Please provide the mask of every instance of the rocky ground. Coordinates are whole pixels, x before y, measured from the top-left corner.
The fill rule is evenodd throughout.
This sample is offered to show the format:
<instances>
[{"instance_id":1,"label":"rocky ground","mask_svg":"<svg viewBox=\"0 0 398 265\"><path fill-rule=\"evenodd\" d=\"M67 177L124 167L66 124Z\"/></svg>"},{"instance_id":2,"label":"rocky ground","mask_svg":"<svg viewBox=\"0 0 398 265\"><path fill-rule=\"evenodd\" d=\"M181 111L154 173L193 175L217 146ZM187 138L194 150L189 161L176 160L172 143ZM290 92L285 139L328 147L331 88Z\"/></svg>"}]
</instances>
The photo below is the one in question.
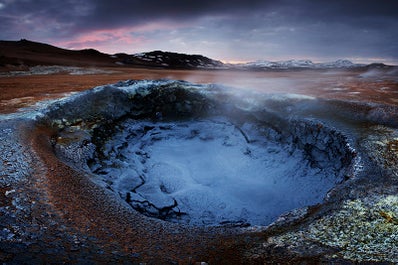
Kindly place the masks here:
<instances>
[{"instance_id":1,"label":"rocky ground","mask_svg":"<svg viewBox=\"0 0 398 265\"><path fill-rule=\"evenodd\" d=\"M327 116L331 126L344 125L342 130L349 140L357 154L355 172L326 196L324 203L292 211L282 216L269 227L187 227L143 216L132 209L112 192L92 181L87 173L56 156L53 149L53 139L57 139L60 129L78 124L68 122L74 111L65 112L65 121L54 116L56 127L40 126L22 112L18 115L2 115L0 122L0 169L0 260L5 264L75 263L80 264L114 263L137 264L195 264L202 261L211 264L315 264L319 263L342 264L353 264L358 262L392 264L398 262L396 249L398 234L398 199L396 195L397 183L397 140L396 122L397 81L390 78L361 79L357 77L362 73L352 73L324 75L316 81L309 81L299 73L263 73L260 79L257 72L239 76L253 87L262 80L266 83L258 88L271 92L294 92L323 98L326 108L293 99L285 106L267 104L267 113L286 112L295 115L309 115L321 120ZM13 113L20 107L30 107L39 100L56 98L65 93L85 90L90 87L123 79L171 77L178 79L190 79L195 82L214 82L232 75L227 72L220 72L217 76L212 72L131 70L124 72L75 76L64 72L51 75L13 76L0 76L1 100L1 113ZM361 102L353 104L343 104L335 99ZM246 108L254 103L240 103L240 108ZM309 72L310 76L319 76L319 72Z\"/></svg>"}]
</instances>

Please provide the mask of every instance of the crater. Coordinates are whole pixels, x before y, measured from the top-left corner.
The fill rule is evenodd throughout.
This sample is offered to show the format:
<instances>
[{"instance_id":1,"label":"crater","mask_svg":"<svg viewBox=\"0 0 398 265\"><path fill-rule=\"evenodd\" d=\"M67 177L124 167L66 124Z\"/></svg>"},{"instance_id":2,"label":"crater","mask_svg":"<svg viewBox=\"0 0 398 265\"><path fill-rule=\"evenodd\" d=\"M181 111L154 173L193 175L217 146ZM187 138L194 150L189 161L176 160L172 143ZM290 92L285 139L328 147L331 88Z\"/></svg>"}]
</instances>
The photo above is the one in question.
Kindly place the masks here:
<instances>
[{"instance_id":1,"label":"crater","mask_svg":"<svg viewBox=\"0 0 398 265\"><path fill-rule=\"evenodd\" d=\"M327 192L341 180L340 172L343 163L327 152L332 152L325 135L313 141L325 140L326 144L322 147L311 147L309 142L302 146L284 141L281 135L272 129L259 123L246 122L239 126L226 117L213 117L205 119L162 121L128 119L118 126L118 131L105 141L89 165L91 171L95 174L132 207L145 215L169 221L198 225L216 225L230 223L245 225L267 225L281 214L293 209L320 203Z\"/></svg>"},{"instance_id":2,"label":"crater","mask_svg":"<svg viewBox=\"0 0 398 265\"><path fill-rule=\"evenodd\" d=\"M130 207L147 216L171 222L196 226L214 226L225 225L248 226L253 225L264 226L273 222L282 214L298 208L322 203L328 193L352 174L354 153L343 134L319 121L277 115L263 107L254 109L244 107L245 100L231 96L221 88L195 85L178 81L164 81L148 82L126 81L79 95L54 107L44 117L57 130L53 140L54 149L58 157L73 166L90 174L93 181L110 190ZM274 100L273 105L282 104L279 100Z\"/></svg>"}]
</instances>

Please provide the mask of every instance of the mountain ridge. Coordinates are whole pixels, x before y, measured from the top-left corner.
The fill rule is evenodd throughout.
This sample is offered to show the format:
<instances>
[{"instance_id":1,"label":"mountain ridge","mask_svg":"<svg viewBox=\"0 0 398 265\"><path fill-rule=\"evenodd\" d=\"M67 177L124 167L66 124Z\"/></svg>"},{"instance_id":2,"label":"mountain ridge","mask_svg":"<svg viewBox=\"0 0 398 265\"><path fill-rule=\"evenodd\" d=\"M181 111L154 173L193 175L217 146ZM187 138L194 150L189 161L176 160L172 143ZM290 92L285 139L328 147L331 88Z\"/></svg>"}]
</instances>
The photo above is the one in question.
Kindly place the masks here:
<instances>
[{"instance_id":1,"label":"mountain ridge","mask_svg":"<svg viewBox=\"0 0 398 265\"><path fill-rule=\"evenodd\" d=\"M367 64L358 64L354 63L349 60L345 59L339 59L335 61L319 63L315 63L310 60L300 60L290 59L292 60L276 61L270 61L262 60L240 64L241 67L246 68L258 68L281 69L303 68L318 69L341 68L350 68L363 67Z\"/></svg>"},{"instance_id":2,"label":"mountain ridge","mask_svg":"<svg viewBox=\"0 0 398 265\"><path fill-rule=\"evenodd\" d=\"M23 70L33 66L44 65L81 66L104 67L140 67L170 69L199 69L218 70L222 69L227 70L251 70L255 71L268 70L292 70L315 69L343 69L366 68L386 68L392 67L381 63L365 65L367 64L357 64L345 59L341 59L333 62L319 63L314 63L310 60L300 60L272 61L261 60L252 62L237 64L227 64L202 55L194 54L188 54L156 50L154 51L131 54L121 53L107 54L91 48L79 50L72 50L61 48L48 44L22 39L18 41L8 41L0 40L0 70L14 69Z\"/></svg>"},{"instance_id":3,"label":"mountain ridge","mask_svg":"<svg viewBox=\"0 0 398 265\"><path fill-rule=\"evenodd\" d=\"M211 59L202 55L194 55L179 53L156 51L134 54L119 53L111 55L99 51L94 49L70 50L61 48L47 44L22 39L19 41L0 41L0 67L23 68L40 65L88 66L118 66L139 67L162 68L178 69L219 68L224 64L220 61Z\"/></svg>"}]
</instances>

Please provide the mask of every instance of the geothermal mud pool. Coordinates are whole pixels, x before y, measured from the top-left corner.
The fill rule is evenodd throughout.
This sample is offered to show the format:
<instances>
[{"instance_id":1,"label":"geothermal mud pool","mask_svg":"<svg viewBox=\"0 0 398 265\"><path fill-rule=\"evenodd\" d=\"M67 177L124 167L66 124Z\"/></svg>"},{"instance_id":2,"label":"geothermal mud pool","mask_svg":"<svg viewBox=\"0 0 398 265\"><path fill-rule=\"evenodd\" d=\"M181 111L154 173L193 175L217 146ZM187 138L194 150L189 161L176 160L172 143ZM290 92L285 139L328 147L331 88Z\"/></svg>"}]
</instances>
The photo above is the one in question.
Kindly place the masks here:
<instances>
[{"instance_id":1,"label":"geothermal mud pool","mask_svg":"<svg viewBox=\"0 0 398 265\"><path fill-rule=\"evenodd\" d=\"M193 120L162 122L127 120L118 126L118 132L105 143L101 151L90 164L91 170L97 175L135 209L143 214L174 222L196 225L217 225L228 223L235 223L245 225L267 225L276 219L278 215L293 209L322 202L323 197L334 185L342 180L342 170L341 159L321 154L328 146L309 157L295 145L281 142L280 135L268 127L246 123L238 126L222 117L204 120ZM332 139L326 138L326 142Z\"/></svg>"},{"instance_id":2,"label":"geothermal mud pool","mask_svg":"<svg viewBox=\"0 0 398 265\"><path fill-rule=\"evenodd\" d=\"M37 151L44 150L43 163L48 163L48 180L39 185L45 189L52 206L61 213L62 227L78 227L79 233L88 237L81 248L91 250L93 246L107 248L109 242L115 242L111 249L133 249L118 256L137 262L166 263L199 260L217 264L271 262L327 261L398 260L393 254L378 255L385 250L395 246L397 201L393 194L396 188L397 132L397 108L393 106L334 100L325 100L291 94L266 94L245 92L214 85L198 85L180 81L160 80L156 81L126 81L99 87L58 101L29 116L39 136L32 139ZM9 244L17 237L8 227L3 229ZM94 260L97 254L90 253L87 259ZM25 163L38 163L33 157ZM6 197L16 192L6 190ZM361 240L365 233L369 241Z\"/></svg>"},{"instance_id":3,"label":"geothermal mud pool","mask_svg":"<svg viewBox=\"0 0 398 265\"><path fill-rule=\"evenodd\" d=\"M346 140L341 134L322 125L305 121L287 121L280 117L267 118L268 112L257 113L258 117L254 117L251 111L235 107L229 102L219 103L196 92L182 89L183 83L172 83L160 88L151 86L140 92L133 91L138 84L129 82L121 87L133 95L133 102L138 95L140 101L153 100L134 112L127 112L113 121L107 120L105 125L94 129L90 134L90 139L85 139L84 144L89 147L86 156L86 163L80 159L81 169L94 173L93 179L101 181L108 188L116 193L137 211L145 215L173 222L192 225L211 225L234 224L243 226L256 225L267 225L276 220L279 215L293 209L321 203L327 192L351 173L354 155ZM81 147L72 141L65 146L65 136L61 136L55 146L60 156L73 161L77 150L67 152L69 146ZM130 102L127 107L137 108L136 104ZM195 104L204 109L197 113ZM284 125L278 128L278 121ZM263 122L259 117L267 119Z\"/></svg>"}]
</instances>

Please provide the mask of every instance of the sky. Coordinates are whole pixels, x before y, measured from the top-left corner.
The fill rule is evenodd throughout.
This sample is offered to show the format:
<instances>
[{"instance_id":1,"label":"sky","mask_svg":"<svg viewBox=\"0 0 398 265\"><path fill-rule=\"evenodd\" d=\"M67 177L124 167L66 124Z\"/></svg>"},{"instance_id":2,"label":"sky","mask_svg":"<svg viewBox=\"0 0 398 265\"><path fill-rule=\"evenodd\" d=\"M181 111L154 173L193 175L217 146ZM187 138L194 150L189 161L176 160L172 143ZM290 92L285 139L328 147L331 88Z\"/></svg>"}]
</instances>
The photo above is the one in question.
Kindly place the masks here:
<instances>
[{"instance_id":1,"label":"sky","mask_svg":"<svg viewBox=\"0 0 398 265\"><path fill-rule=\"evenodd\" d=\"M159 50L203 55L226 62L243 62L261 60L309 59L315 62L323 62L341 59L348 59L359 63L382 62L390 64L398 64L398 0L249 0L87 0L0 0L0 40L11 40L28 39L70 49L93 48L109 54L124 52L129 54L155 50Z\"/></svg>"}]
</instances>

